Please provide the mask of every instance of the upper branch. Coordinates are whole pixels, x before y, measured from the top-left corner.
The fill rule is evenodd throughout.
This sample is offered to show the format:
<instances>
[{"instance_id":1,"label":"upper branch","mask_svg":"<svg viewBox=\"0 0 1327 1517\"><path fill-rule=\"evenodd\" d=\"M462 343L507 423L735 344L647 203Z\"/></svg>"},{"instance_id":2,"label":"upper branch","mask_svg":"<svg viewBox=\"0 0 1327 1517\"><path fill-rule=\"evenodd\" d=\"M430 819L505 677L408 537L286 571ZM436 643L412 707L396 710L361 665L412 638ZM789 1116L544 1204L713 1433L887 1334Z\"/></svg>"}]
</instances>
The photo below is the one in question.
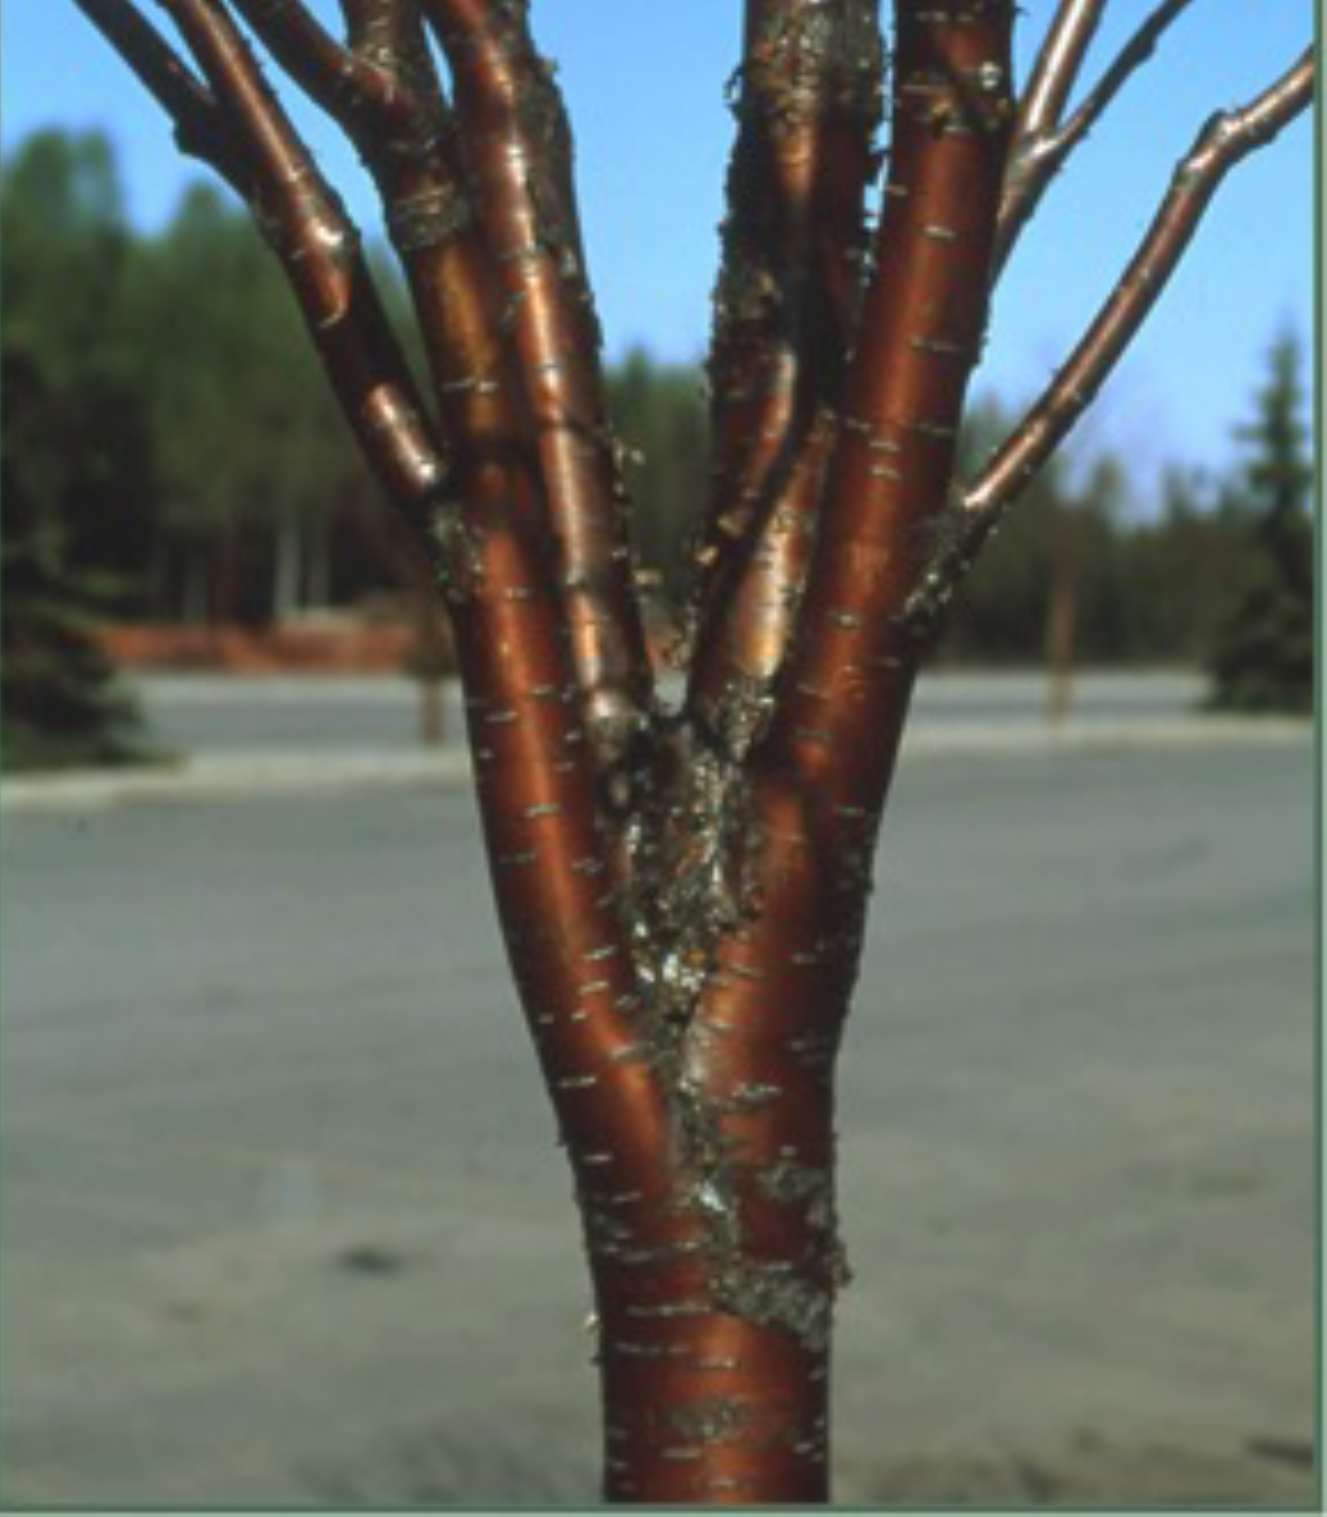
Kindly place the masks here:
<instances>
[{"instance_id":1,"label":"upper branch","mask_svg":"<svg viewBox=\"0 0 1327 1517\"><path fill-rule=\"evenodd\" d=\"M1206 123L1188 154L1181 161L1159 209L1128 266L1079 345L1011 437L964 493L963 504L971 516L972 530L980 537L1057 447L1098 392L1169 282L1225 174L1251 152L1269 142L1311 102L1316 64L1311 48L1278 80L1244 108L1217 113Z\"/></svg>"},{"instance_id":2,"label":"upper branch","mask_svg":"<svg viewBox=\"0 0 1327 1517\"><path fill-rule=\"evenodd\" d=\"M338 42L320 23L301 0L233 0L237 8L291 78L357 141L372 132L390 131L412 108L411 94L395 71Z\"/></svg>"},{"instance_id":3,"label":"upper branch","mask_svg":"<svg viewBox=\"0 0 1327 1517\"><path fill-rule=\"evenodd\" d=\"M526 412L533 427L543 487L559 555L564 600L592 745L607 764L621 758L636 736L649 703L649 664L632 570L617 453L609 426L599 354L601 338L585 268L573 182L571 132L551 66L535 49L524 4L493 5L477 0L425 0L424 10L450 61L463 173L503 294L502 325L513 340Z\"/></svg>"},{"instance_id":4,"label":"upper branch","mask_svg":"<svg viewBox=\"0 0 1327 1517\"><path fill-rule=\"evenodd\" d=\"M1034 94L1038 81L1035 76L1020 114L1019 125L1011 150L1000 211L993 275L997 280L1019 236L1037 210L1045 190L1070 153L1084 139L1130 77L1150 58L1161 36L1192 0L1162 0L1122 49L1108 69L1067 120L1060 120L1068 89L1062 73L1059 77L1067 88L1048 97L1045 88ZM1083 49L1090 37L1081 37ZM1081 51L1073 70L1076 75Z\"/></svg>"},{"instance_id":5,"label":"upper branch","mask_svg":"<svg viewBox=\"0 0 1327 1517\"><path fill-rule=\"evenodd\" d=\"M891 161L874 274L866 299L817 546L768 750L770 762L813 786L826 805L850 793L854 805L875 804L887 779L917 652L915 637L899 616L927 562L927 540L945 507L964 395L985 331L993 238L1012 110L1010 79L1013 6L1006 0L899 0Z\"/></svg>"},{"instance_id":6,"label":"upper branch","mask_svg":"<svg viewBox=\"0 0 1327 1517\"><path fill-rule=\"evenodd\" d=\"M445 581L465 687L477 786L496 892L514 968L578 1175L587 1195L605 1179L594 1165L611 1149L618 1164L612 1175L662 1216L669 1192L668 1101L656 1071L640 1057L637 984L620 905L620 815L607 827L604 776L589 752L535 448L503 317L503 289L475 220L448 133L430 130L443 118L428 112L375 141L365 156L382 190L390 234L409 278L452 451L444 487L441 462L359 255L357 235L270 91L224 0L164 0L209 83L240 160L240 181L298 296L309 328L360 442L399 500L425 509ZM429 66L415 0L344 0L347 11L388 28L351 28L352 44L385 44L424 80Z\"/></svg>"},{"instance_id":7,"label":"upper branch","mask_svg":"<svg viewBox=\"0 0 1327 1517\"><path fill-rule=\"evenodd\" d=\"M880 115L882 48L874 2L855 0L830 8L805 0L747 0L745 47L737 109L739 125L730 168L722 266L715 298L715 324L711 357L720 538L737 538L758 506L762 485L786 437L793 409L806 410L808 396L833 394L841 375L861 288L866 245L862 200L874 164L872 146Z\"/></svg>"},{"instance_id":8,"label":"upper branch","mask_svg":"<svg viewBox=\"0 0 1327 1517\"><path fill-rule=\"evenodd\" d=\"M221 112L211 94L154 28L141 16L130 0L74 0L79 7L127 63L172 121L179 150L211 166L223 179L242 192L243 173Z\"/></svg>"},{"instance_id":9,"label":"upper branch","mask_svg":"<svg viewBox=\"0 0 1327 1517\"><path fill-rule=\"evenodd\" d=\"M246 42L218 0L165 0L169 10L210 85L242 163L240 187L287 275L336 395L367 460L390 495L419 530L436 536L441 527L437 515L444 471L440 448L364 263L358 232L317 168L262 75Z\"/></svg>"},{"instance_id":10,"label":"upper branch","mask_svg":"<svg viewBox=\"0 0 1327 1517\"><path fill-rule=\"evenodd\" d=\"M1132 74L1150 59L1162 35L1193 0L1163 0L1134 33L1096 84L1056 132L1056 152L1060 158L1083 138L1111 103Z\"/></svg>"},{"instance_id":11,"label":"upper branch","mask_svg":"<svg viewBox=\"0 0 1327 1517\"><path fill-rule=\"evenodd\" d=\"M729 202L710 363L715 459L710 508L700 552L699 625L691 694L704 707L713 707L732 677L762 680L773 674L784 653L809 554L852 332L860 304L867 245L863 197L875 167L874 139L880 116L883 52L875 0L848 0L830 7L799 0L748 0L737 133L729 176Z\"/></svg>"},{"instance_id":12,"label":"upper branch","mask_svg":"<svg viewBox=\"0 0 1327 1517\"><path fill-rule=\"evenodd\" d=\"M1023 143L1054 130L1060 120L1066 103L1080 73L1089 48L1103 16L1105 0L1061 0L1038 55L1018 109L1011 146L1011 158L1015 157Z\"/></svg>"}]
</instances>

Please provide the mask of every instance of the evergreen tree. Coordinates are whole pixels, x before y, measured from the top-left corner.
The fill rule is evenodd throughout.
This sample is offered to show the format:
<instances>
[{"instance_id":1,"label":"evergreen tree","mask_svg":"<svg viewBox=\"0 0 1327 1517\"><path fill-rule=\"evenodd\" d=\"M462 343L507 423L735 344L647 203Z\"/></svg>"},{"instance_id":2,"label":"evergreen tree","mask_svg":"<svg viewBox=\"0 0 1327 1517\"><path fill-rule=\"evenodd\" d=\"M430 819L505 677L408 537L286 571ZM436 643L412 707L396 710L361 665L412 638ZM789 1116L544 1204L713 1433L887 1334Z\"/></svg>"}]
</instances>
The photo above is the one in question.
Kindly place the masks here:
<instances>
[{"instance_id":1,"label":"evergreen tree","mask_svg":"<svg viewBox=\"0 0 1327 1517\"><path fill-rule=\"evenodd\" d=\"M1085 662L1111 662L1129 656L1125 603L1127 572L1123 559L1128 537L1115 518L1124 483L1123 469L1114 459L1101 459L1080 486L1069 481L1064 460L1056 458L1030 483L1020 503L974 571L962 597L957 601L934 656L940 663L1039 664L1046 657L1054 606L1072 585L1075 658ZM972 408L960 443L966 467L975 469L1014 422L999 400L989 397Z\"/></svg>"},{"instance_id":2,"label":"evergreen tree","mask_svg":"<svg viewBox=\"0 0 1327 1517\"><path fill-rule=\"evenodd\" d=\"M142 561L151 474L145 412L128 347L111 311L120 299L130 252L109 145L95 134L75 138L51 131L32 138L6 168L0 186L6 229L3 258L6 316L0 357L3 367L3 676L4 764L10 769L128 761L145 755L137 708L117 682L97 640L96 626L124 601L129 578Z\"/></svg>"},{"instance_id":3,"label":"evergreen tree","mask_svg":"<svg viewBox=\"0 0 1327 1517\"><path fill-rule=\"evenodd\" d=\"M1246 517L1248 545L1256 579L1220 635L1210 665L1212 688L1208 704L1218 709L1307 713L1313 700L1313 636L1312 531L1308 510L1312 473L1304 418L1301 345L1293 332L1278 337L1269 354L1268 379L1256 395L1254 420L1238 432L1247 456L1231 493Z\"/></svg>"},{"instance_id":4,"label":"evergreen tree","mask_svg":"<svg viewBox=\"0 0 1327 1517\"><path fill-rule=\"evenodd\" d=\"M188 190L171 224L145 248L133 315L143 340L153 399L152 426L161 482L161 549L167 565L159 591L171 615L188 620L266 622L302 605L319 557L324 556L333 516L347 494L364 489L364 468L345 439L278 270L239 212L208 185Z\"/></svg>"},{"instance_id":5,"label":"evergreen tree","mask_svg":"<svg viewBox=\"0 0 1327 1517\"><path fill-rule=\"evenodd\" d=\"M42 498L40 462L47 451L37 439L53 420L50 396L35 369L13 353L4 355L3 382L5 397L3 484L6 523L0 558L3 579L0 626L4 659L0 671L4 768L14 770L133 762L147 756L139 714L131 695L121 687L96 638L96 626L112 603L112 586L106 576L72 566L68 530Z\"/></svg>"},{"instance_id":6,"label":"evergreen tree","mask_svg":"<svg viewBox=\"0 0 1327 1517\"><path fill-rule=\"evenodd\" d=\"M1203 472L1168 468L1161 483L1159 515L1134 526L1124 546L1126 562L1122 582L1129 636L1128 657L1203 667L1218 637L1259 577L1247 548L1247 515Z\"/></svg>"},{"instance_id":7,"label":"evergreen tree","mask_svg":"<svg viewBox=\"0 0 1327 1517\"><path fill-rule=\"evenodd\" d=\"M695 503L704 498L708 483L709 424L703 397L701 372L693 367L656 364L643 349L635 348L608 376L609 404L626 450L633 504L633 543L646 570L660 578L666 599L675 607L682 598L686 583L685 548L694 524Z\"/></svg>"}]
</instances>

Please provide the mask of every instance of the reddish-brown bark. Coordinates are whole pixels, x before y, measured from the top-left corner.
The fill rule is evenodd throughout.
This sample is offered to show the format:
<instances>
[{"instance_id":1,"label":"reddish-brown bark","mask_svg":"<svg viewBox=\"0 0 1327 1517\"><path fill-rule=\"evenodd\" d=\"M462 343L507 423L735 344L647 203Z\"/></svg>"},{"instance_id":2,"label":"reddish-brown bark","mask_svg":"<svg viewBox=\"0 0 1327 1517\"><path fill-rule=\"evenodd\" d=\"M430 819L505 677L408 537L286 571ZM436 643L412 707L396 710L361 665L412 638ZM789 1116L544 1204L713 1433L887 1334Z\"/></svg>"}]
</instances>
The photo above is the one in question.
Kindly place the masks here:
<instances>
[{"instance_id":1,"label":"reddish-brown bark","mask_svg":"<svg viewBox=\"0 0 1327 1517\"><path fill-rule=\"evenodd\" d=\"M1022 481L1063 437L1147 314L1225 171L1308 103L1312 62L1204 131L1102 315L1027 419L978 480L954 485L955 441L998 267L1058 162L1142 60L1185 0L1164 0L1071 118L1062 118L1103 8L1098 0L1063 0L1021 102L1011 81L1012 0L895 0L886 206L868 250L862 208L874 173L880 37L874 0L748 0L737 134L712 363L716 470L703 539L697 632L683 707L662 712L653 691L629 560L561 100L531 38L524 0L343 0L344 41L298 0L167 0L200 79L126 0L78 0L169 113L183 146L209 162L247 197L283 265L348 420L384 487L429 548L453 623L493 889L518 987L576 1178L597 1305L607 1495L614 1500L723 1504L825 1501L829 1494L829 1382L834 1296L847 1274L835 1216L834 1064L857 970L873 855L919 658L980 539ZM377 183L429 360L433 406L416 394L344 214L260 73L233 12L354 140ZM448 88L435 72L428 36L447 54Z\"/></svg>"},{"instance_id":2,"label":"reddish-brown bark","mask_svg":"<svg viewBox=\"0 0 1327 1517\"><path fill-rule=\"evenodd\" d=\"M990 262L1011 111L1010 16L1002 7L921 1L899 5L891 160L874 273L862 312L860 340L848 379L840 441L826 495L819 546L806 588L799 629L774 727L760 761L817 797L821 806L850 805L875 813L883 802L915 663L928 620L921 581L945 512L966 383L980 348L986 320Z\"/></svg>"},{"instance_id":3,"label":"reddish-brown bark","mask_svg":"<svg viewBox=\"0 0 1327 1517\"><path fill-rule=\"evenodd\" d=\"M825 469L835 439L844 370L861 294L867 244L863 204L874 166L873 140L879 116L883 52L874 2L849 0L837 7L813 7L800 0L753 0L747 7L738 115L710 369L715 447L712 496L699 554L698 623L688 705L703 721L734 679L769 680L777 670L786 648L812 547Z\"/></svg>"},{"instance_id":4,"label":"reddish-brown bark","mask_svg":"<svg viewBox=\"0 0 1327 1517\"><path fill-rule=\"evenodd\" d=\"M502 319L511 333L520 375L527 422L534 439L554 539L578 684L585 701L589 743L604 764L619 762L637 734L649 697L643 626L633 588L621 484L600 369L599 338L572 189L570 132L551 69L534 48L521 6L495 6L480 0L427 0L424 10L446 50L454 83L454 100L468 189L505 301Z\"/></svg>"}]
</instances>

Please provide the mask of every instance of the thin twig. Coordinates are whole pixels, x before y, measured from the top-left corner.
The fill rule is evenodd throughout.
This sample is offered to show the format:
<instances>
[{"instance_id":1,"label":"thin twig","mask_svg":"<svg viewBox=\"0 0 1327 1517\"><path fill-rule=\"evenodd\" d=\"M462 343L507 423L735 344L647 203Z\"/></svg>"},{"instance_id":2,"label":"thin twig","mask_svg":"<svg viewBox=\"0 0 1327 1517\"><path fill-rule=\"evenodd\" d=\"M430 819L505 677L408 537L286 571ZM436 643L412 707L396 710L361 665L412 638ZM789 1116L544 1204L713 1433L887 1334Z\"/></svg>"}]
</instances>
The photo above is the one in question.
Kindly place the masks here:
<instances>
[{"instance_id":1,"label":"thin twig","mask_svg":"<svg viewBox=\"0 0 1327 1517\"><path fill-rule=\"evenodd\" d=\"M1066 121L1040 108L1035 114L1036 128L1022 131L1016 138L1010 154L998 228L992 279L998 279L1021 233L1033 217L1047 188L1071 152L1080 144L1134 73L1149 59L1162 35L1192 0L1163 0L1131 37L1103 75ZM1053 101L1062 110L1065 95Z\"/></svg>"},{"instance_id":2,"label":"thin twig","mask_svg":"<svg viewBox=\"0 0 1327 1517\"><path fill-rule=\"evenodd\" d=\"M126 62L164 110L174 126L177 145L182 152L207 164L233 187L240 189L244 177L216 100L173 49L128 0L74 0L88 18Z\"/></svg>"},{"instance_id":3,"label":"thin twig","mask_svg":"<svg viewBox=\"0 0 1327 1517\"><path fill-rule=\"evenodd\" d=\"M1310 48L1291 69L1244 108L1217 113L1203 127L1189 153L1179 163L1169 189L1129 265L1079 345L1022 422L979 475L962 491L962 505L969 514L969 536L974 542L984 536L1027 481L1040 469L1100 390L1167 285L1215 193L1228 171L1254 150L1273 140L1310 102L1314 88L1315 58Z\"/></svg>"},{"instance_id":4,"label":"thin twig","mask_svg":"<svg viewBox=\"0 0 1327 1517\"><path fill-rule=\"evenodd\" d=\"M1131 75L1150 59L1162 35L1193 0L1163 0L1132 36L1100 79L1055 134L1063 146L1056 149L1062 154L1083 138L1108 107Z\"/></svg>"},{"instance_id":5,"label":"thin twig","mask_svg":"<svg viewBox=\"0 0 1327 1517\"><path fill-rule=\"evenodd\" d=\"M445 475L442 453L365 264L357 230L326 183L265 80L247 44L224 7L213 0L166 0L167 6L210 86L243 161L242 189L287 275L339 402L372 468L395 502L438 551L440 497Z\"/></svg>"},{"instance_id":6,"label":"thin twig","mask_svg":"<svg viewBox=\"0 0 1327 1517\"><path fill-rule=\"evenodd\" d=\"M238 10L289 76L356 140L368 133L389 130L412 105L397 75L338 42L300 0L232 0Z\"/></svg>"},{"instance_id":7,"label":"thin twig","mask_svg":"<svg viewBox=\"0 0 1327 1517\"><path fill-rule=\"evenodd\" d=\"M1088 50L1103 17L1106 0L1062 0L1039 51L1018 109L1010 152L1015 155L1022 143L1053 131L1061 119L1065 105L1081 71Z\"/></svg>"}]
</instances>

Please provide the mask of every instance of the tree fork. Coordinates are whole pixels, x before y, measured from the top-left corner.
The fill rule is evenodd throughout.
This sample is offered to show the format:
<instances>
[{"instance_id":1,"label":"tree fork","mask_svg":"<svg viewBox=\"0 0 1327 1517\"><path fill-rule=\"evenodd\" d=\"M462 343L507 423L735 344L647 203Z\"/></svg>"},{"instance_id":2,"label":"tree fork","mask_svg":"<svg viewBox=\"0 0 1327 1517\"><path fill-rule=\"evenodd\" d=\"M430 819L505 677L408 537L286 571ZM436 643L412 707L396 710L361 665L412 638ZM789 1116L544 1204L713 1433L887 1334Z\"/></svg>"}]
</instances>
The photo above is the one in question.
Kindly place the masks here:
<instances>
[{"instance_id":1,"label":"tree fork","mask_svg":"<svg viewBox=\"0 0 1327 1517\"><path fill-rule=\"evenodd\" d=\"M1133 73L1148 60L1164 32L1187 8L1192 0L1163 0L1134 34L1092 90L1066 121L1060 119L1101 17L1101 0L1072 0L1057 17L1024 96L1015 127L1000 210L992 272L997 279L1049 185L1071 152L1086 136Z\"/></svg>"},{"instance_id":2,"label":"tree fork","mask_svg":"<svg viewBox=\"0 0 1327 1517\"><path fill-rule=\"evenodd\" d=\"M1308 50L1288 70L1243 108L1218 112L1207 121L1173 175L1171 184L1131 260L1077 346L1024 418L977 475L954 493L953 528L933 561L929 576L939 599L951 597L1004 514L1072 430L1117 365L1166 288L1227 173L1252 152L1270 142L1313 99L1315 58Z\"/></svg>"},{"instance_id":3,"label":"tree fork","mask_svg":"<svg viewBox=\"0 0 1327 1517\"><path fill-rule=\"evenodd\" d=\"M1210 122L1184 163L1135 259L1065 368L989 466L966 486L952 482L955 440L994 282L1052 172L1147 56L1187 0L1162 0L1075 112L1063 115L1102 15L1103 0L1061 0L1021 103L1011 89L1012 0L896 0L890 146L882 216L867 257L862 203L874 175L881 39L873 0L747 0L737 135L711 364L717 466L705 531L698 631L682 709L656 710L629 561L561 100L530 36L526 0L342 0L343 42L300 0L164 0L204 78L200 81L127 0L77 0L169 114L183 148L210 163L247 198L285 271L346 417L387 492L429 543L455 630L486 849L507 950L576 1180L595 1294L609 1498L723 1505L828 1500L830 1351L836 1291L848 1276L835 1206L834 1067L858 967L876 843L920 655L987 529L1064 436L1140 326L1226 171L1305 107L1313 90L1309 56L1249 106ZM352 226L263 78L233 11L356 143L376 182L428 356L437 414L429 416L381 311ZM450 100L429 53L430 30L448 55Z\"/></svg>"},{"instance_id":4,"label":"tree fork","mask_svg":"<svg viewBox=\"0 0 1327 1517\"><path fill-rule=\"evenodd\" d=\"M863 452L872 470L878 455L847 420L840 429L797 642L780 684L771 694L738 677L720 692L725 714L699 728L679 786L662 775L655 788L691 826L662 825L653 891L636 906L644 938L674 963L659 987L684 1141L678 1164L701 1230L697 1318L666 1317L650 1350L700 1355L706 1322L745 1337L721 1394L698 1383L668 1392L671 1404L694 1405L705 1434L680 1443L667 1417L635 1422L610 1468L615 1494L664 1490L691 1501L827 1500L827 1376L834 1293L846 1275L834 1205L833 1069L858 960L878 817L910 689L910 666L870 670L874 698L862 726L861 670L834 646L835 672L854 683L815 708L813 730L800 712L808 700L808 654L823 651L806 619L881 619L880 590L911 588L913 563L892 583L855 572L846 591L822 583L840 542L824 530L846 515L858 542L874 530L884 555L898 524L884 474L841 473ZM899 189L880 229L876 267L861 316L865 338L847 378L845 410L883 429L893 412L920 456L913 493L902 498L910 527L943 504L964 382L980 337L1008 119L1009 7L930 7L900 5L894 136ZM766 1340L784 1339L782 1441L770 1452ZM952 325L913 345L890 328L910 319L912 309L950 311ZM609 1417L622 1371L607 1359L604 1370ZM837 774L851 734L860 749L853 773ZM710 838L709 850L677 850L679 834ZM702 1325L700 1344L686 1340L687 1323ZM669 1462L688 1467L685 1475L661 1473ZM777 1491L760 1482L776 1466ZM889 342L890 370L875 352Z\"/></svg>"}]
</instances>

